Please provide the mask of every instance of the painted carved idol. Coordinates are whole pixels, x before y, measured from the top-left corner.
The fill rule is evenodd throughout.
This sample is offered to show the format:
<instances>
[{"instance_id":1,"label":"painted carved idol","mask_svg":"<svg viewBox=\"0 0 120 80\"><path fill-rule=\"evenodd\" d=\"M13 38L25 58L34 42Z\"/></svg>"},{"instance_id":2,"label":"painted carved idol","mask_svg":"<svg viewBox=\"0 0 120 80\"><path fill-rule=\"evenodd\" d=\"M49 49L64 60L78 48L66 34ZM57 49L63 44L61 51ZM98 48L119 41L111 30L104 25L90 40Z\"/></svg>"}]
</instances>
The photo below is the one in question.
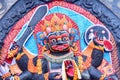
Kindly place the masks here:
<instances>
[{"instance_id":1,"label":"painted carved idol","mask_svg":"<svg viewBox=\"0 0 120 80\"><path fill-rule=\"evenodd\" d=\"M4 44L2 44L1 52L0 57L0 80L118 80L118 75L116 74L116 70L114 66L114 61L112 58L113 55L117 54L115 43L114 39L111 33L105 26L102 22L101 22L94 16L90 13L79 6L63 1L54 1L46 4L40 5L39 5L33 8L23 17L18 21L15 24L11 29L10 31L4 40Z\"/></svg>"}]
</instances>

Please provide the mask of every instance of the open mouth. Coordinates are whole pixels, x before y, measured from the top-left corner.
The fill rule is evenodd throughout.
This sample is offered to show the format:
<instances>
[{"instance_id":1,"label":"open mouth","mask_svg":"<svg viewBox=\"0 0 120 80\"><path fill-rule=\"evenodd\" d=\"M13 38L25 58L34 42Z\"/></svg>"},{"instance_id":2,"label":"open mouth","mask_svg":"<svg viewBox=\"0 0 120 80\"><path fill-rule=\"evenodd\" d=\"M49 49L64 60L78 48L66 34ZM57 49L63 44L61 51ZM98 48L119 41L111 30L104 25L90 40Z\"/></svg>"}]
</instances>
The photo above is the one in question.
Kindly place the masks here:
<instances>
[{"instance_id":1,"label":"open mouth","mask_svg":"<svg viewBox=\"0 0 120 80\"><path fill-rule=\"evenodd\" d=\"M96 37L95 41L99 44L104 45L104 41L107 40L106 37L103 36L103 38Z\"/></svg>"},{"instance_id":2,"label":"open mouth","mask_svg":"<svg viewBox=\"0 0 120 80\"><path fill-rule=\"evenodd\" d=\"M108 51L112 51L113 47L111 42L109 40L105 39L99 40L101 39L96 38L98 39L95 39L96 42L104 46L105 50Z\"/></svg>"},{"instance_id":3,"label":"open mouth","mask_svg":"<svg viewBox=\"0 0 120 80\"><path fill-rule=\"evenodd\" d=\"M100 44L103 45L104 44L104 40L102 39L96 38L95 41Z\"/></svg>"},{"instance_id":4,"label":"open mouth","mask_svg":"<svg viewBox=\"0 0 120 80\"><path fill-rule=\"evenodd\" d=\"M52 46L52 49L56 50L61 51L69 47L69 44L64 44L60 45L56 45Z\"/></svg>"}]
</instances>

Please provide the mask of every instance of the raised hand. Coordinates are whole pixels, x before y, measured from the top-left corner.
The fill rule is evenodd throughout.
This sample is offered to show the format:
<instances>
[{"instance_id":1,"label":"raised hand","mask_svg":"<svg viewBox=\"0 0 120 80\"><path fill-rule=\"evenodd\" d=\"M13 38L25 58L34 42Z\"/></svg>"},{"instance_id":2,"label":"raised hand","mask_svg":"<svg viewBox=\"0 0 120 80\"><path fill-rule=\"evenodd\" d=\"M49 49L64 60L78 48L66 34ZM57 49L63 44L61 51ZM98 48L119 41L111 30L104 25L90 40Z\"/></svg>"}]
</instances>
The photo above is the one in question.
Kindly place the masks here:
<instances>
[{"instance_id":1,"label":"raised hand","mask_svg":"<svg viewBox=\"0 0 120 80\"><path fill-rule=\"evenodd\" d=\"M74 66L72 62L73 61L67 60L63 63L65 63L65 66L66 72L69 77L73 77L74 75Z\"/></svg>"}]
</instances>

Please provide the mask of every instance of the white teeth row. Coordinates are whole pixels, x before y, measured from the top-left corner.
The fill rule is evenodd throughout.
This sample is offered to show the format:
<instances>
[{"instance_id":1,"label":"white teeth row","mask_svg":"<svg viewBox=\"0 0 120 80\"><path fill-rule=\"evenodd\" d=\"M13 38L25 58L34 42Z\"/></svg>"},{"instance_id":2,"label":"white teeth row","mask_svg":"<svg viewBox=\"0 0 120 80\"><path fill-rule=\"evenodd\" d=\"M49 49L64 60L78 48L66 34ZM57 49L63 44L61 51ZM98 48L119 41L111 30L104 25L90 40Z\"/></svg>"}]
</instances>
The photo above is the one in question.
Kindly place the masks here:
<instances>
[{"instance_id":1,"label":"white teeth row","mask_svg":"<svg viewBox=\"0 0 120 80\"><path fill-rule=\"evenodd\" d=\"M9 68L7 64L5 62L5 66L0 65L0 76L1 76L7 73L8 71L9 73Z\"/></svg>"},{"instance_id":2,"label":"white teeth row","mask_svg":"<svg viewBox=\"0 0 120 80\"><path fill-rule=\"evenodd\" d=\"M100 39L98 36L98 40L102 40L103 41L107 39L105 38L107 37L103 36L103 39Z\"/></svg>"}]
</instances>

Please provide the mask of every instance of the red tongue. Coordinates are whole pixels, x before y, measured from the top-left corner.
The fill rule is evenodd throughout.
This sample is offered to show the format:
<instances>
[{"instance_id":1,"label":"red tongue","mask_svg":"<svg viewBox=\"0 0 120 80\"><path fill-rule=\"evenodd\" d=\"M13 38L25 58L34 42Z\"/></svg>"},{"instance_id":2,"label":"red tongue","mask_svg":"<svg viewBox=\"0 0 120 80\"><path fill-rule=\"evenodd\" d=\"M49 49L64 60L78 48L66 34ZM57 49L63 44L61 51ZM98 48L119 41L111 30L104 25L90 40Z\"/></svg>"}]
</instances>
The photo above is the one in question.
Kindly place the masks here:
<instances>
[{"instance_id":1,"label":"red tongue","mask_svg":"<svg viewBox=\"0 0 120 80\"><path fill-rule=\"evenodd\" d=\"M53 49L62 50L69 46L68 44L63 44L65 45L58 45L52 46Z\"/></svg>"},{"instance_id":2,"label":"red tongue","mask_svg":"<svg viewBox=\"0 0 120 80\"><path fill-rule=\"evenodd\" d=\"M7 59L6 57L5 61L10 64L12 63L12 57L11 59Z\"/></svg>"},{"instance_id":3,"label":"red tongue","mask_svg":"<svg viewBox=\"0 0 120 80\"><path fill-rule=\"evenodd\" d=\"M10 59L6 58L5 61L10 64L12 63L13 58L8 58Z\"/></svg>"},{"instance_id":4,"label":"red tongue","mask_svg":"<svg viewBox=\"0 0 120 80\"><path fill-rule=\"evenodd\" d=\"M62 45L60 46L52 46L52 48L60 50L64 49L64 46Z\"/></svg>"},{"instance_id":5,"label":"red tongue","mask_svg":"<svg viewBox=\"0 0 120 80\"><path fill-rule=\"evenodd\" d=\"M111 42L107 40L104 40L104 44L105 50L110 51L112 51L113 47Z\"/></svg>"},{"instance_id":6,"label":"red tongue","mask_svg":"<svg viewBox=\"0 0 120 80\"><path fill-rule=\"evenodd\" d=\"M57 46L58 49L60 49L64 48L64 46Z\"/></svg>"}]
</instances>

